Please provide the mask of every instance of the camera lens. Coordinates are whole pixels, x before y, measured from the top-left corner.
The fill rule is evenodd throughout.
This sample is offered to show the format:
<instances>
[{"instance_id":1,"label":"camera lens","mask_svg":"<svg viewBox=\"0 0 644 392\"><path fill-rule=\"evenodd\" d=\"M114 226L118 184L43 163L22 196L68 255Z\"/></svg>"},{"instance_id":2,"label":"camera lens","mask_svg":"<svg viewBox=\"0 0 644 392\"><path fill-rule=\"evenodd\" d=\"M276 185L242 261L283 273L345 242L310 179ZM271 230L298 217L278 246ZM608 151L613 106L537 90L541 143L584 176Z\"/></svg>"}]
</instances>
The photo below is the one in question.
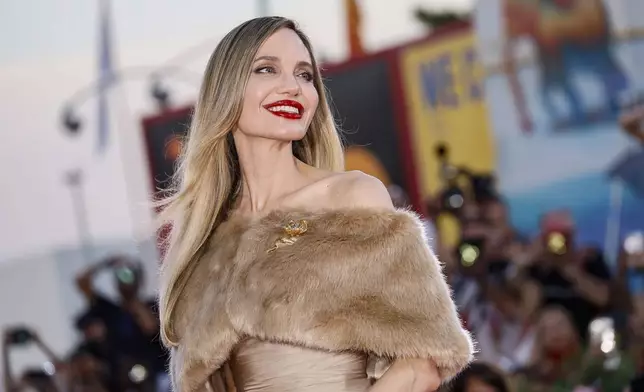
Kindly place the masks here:
<instances>
[{"instance_id":1,"label":"camera lens","mask_svg":"<svg viewBox=\"0 0 644 392\"><path fill-rule=\"evenodd\" d=\"M28 343L31 339L32 338L31 333L26 329L24 329L20 328L22 329L17 329L11 332L10 335L10 341L14 344L23 344Z\"/></svg>"},{"instance_id":2,"label":"camera lens","mask_svg":"<svg viewBox=\"0 0 644 392\"><path fill-rule=\"evenodd\" d=\"M125 284L130 284L134 283L135 277L134 271L131 269L126 267L122 267L122 268L117 269L116 273L117 279L121 282Z\"/></svg>"},{"instance_id":3,"label":"camera lens","mask_svg":"<svg viewBox=\"0 0 644 392\"><path fill-rule=\"evenodd\" d=\"M550 252L557 255L564 255L567 251L567 243L566 236L561 233L556 232L548 235L547 243L547 247Z\"/></svg>"},{"instance_id":4,"label":"camera lens","mask_svg":"<svg viewBox=\"0 0 644 392\"><path fill-rule=\"evenodd\" d=\"M467 267L472 266L476 262L479 257L480 253L480 249L472 244L463 244L460 249L461 261L462 265Z\"/></svg>"}]
</instances>

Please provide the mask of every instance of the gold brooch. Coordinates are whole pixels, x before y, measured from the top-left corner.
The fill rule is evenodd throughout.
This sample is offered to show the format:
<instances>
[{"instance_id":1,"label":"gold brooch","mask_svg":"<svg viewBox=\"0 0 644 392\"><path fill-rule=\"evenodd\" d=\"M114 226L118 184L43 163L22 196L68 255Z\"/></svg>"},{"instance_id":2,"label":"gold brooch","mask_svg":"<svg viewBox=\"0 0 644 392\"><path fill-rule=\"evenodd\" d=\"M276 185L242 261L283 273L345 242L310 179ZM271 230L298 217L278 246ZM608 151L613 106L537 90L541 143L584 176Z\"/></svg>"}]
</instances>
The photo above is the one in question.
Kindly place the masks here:
<instances>
[{"instance_id":1,"label":"gold brooch","mask_svg":"<svg viewBox=\"0 0 644 392\"><path fill-rule=\"evenodd\" d=\"M276 241L273 247L267 250L267 254L283 246L290 245L294 244L302 234L308 231L308 222L305 220L293 221L295 220L290 220L287 224L283 226L283 236Z\"/></svg>"}]
</instances>

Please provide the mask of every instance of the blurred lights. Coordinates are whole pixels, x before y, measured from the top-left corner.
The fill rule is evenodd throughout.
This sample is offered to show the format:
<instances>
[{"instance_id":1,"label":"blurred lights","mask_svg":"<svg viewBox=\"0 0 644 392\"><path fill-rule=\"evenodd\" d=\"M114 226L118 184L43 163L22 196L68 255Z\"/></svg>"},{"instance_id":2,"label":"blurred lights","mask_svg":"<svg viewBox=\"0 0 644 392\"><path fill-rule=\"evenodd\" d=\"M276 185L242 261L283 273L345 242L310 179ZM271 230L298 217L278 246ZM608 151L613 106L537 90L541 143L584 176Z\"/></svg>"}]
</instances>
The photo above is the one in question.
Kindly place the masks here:
<instances>
[{"instance_id":1,"label":"blurred lights","mask_svg":"<svg viewBox=\"0 0 644 392\"><path fill-rule=\"evenodd\" d=\"M139 364L137 364L132 367L129 373L129 377L131 381L138 384L144 381L147 377L147 371L145 367Z\"/></svg>"},{"instance_id":2,"label":"blurred lights","mask_svg":"<svg viewBox=\"0 0 644 392\"><path fill-rule=\"evenodd\" d=\"M636 232L629 234L626 238L624 242L624 250L629 254L635 254L644 252L644 232Z\"/></svg>"},{"instance_id":3,"label":"blurred lights","mask_svg":"<svg viewBox=\"0 0 644 392\"><path fill-rule=\"evenodd\" d=\"M43 365L42 367L44 372L49 376L53 376L56 372L56 371L55 367L53 363L48 361L48 362L43 363Z\"/></svg>"},{"instance_id":4,"label":"blurred lights","mask_svg":"<svg viewBox=\"0 0 644 392\"><path fill-rule=\"evenodd\" d=\"M458 194L454 194L449 197L448 202L450 208L455 209L459 209L463 206L464 202L464 199L462 195Z\"/></svg>"},{"instance_id":5,"label":"blurred lights","mask_svg":"<svg viewBox=\"0 0 644 392\"><path fill-rule=\"evenodd\" d=\"M600 347L602 352L605 354L607 354L611 352L615 349L616 345L616 342L613 340L603 340Z\"/></svg>"},{"instance_id":6,"label":"blurred lights","mask_svg":"<svg viewBox=\"0 0 644 392\"><path fill-rule=\"evenodd\" d=\"M480 249L476 246L469 244L465 244L460 247L461 260L462 264L467 267L472 266L476 261L480 255Z\"/></svg>"},{"instance_id":7,"label":"blurred lights","mask_svg":"<svg viewBox=\"0 0 644 392\"><path fill-rule=\"evenodd\" d=\"M560 233L553 233L548 236L547 245L549 251L557 255L564 255L567 251L566 237Z\"/></svg>"},{"instance_id":8,"label":"blurred lights","mask_svg":"<svg viewBox=\"0 0 644 392\"><path fill-rule=\"evenodd\" d=\"M447 180L454 180L458 177L459 173L459 169L456 166L448 164L446 164L442 166L442 176Z\"/></svg>"},{"instance_id":9,"label":"blurred lights","mask_svg":"<svg viewBox=\"0 0 644 392\"><path fill-rule=\"evenodd\" d=\"M612 319L607 317L602 317L592 321L590 325L590 332L602 352L602 353L607 354L613 353L617 349L616 336Z\"/></svg>"},{"instance_id":10,"label":"blurred lights","mask_svg":"<svg viewBox=\"0 0 644 392\"><path fill-rule=\"evenodd\" d=\"M122 267L117 269L116 274L118 280L122 283L128 285L133 284L135 281L135 274L133 270L127 267Z\"/></svg>"}]
</instances>

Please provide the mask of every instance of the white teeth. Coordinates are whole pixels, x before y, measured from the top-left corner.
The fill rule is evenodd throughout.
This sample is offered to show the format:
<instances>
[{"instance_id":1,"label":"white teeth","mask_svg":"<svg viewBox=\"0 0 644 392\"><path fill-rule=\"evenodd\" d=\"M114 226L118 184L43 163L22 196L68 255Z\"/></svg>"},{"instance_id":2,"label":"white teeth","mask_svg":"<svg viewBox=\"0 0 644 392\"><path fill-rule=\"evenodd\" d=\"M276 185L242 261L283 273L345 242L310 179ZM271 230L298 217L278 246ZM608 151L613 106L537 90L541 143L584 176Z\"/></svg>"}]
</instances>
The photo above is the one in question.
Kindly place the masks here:
<instances>
[{"instance_id":1,"label":"white teeth","mask_svg":"<svg viewBox=\"0 0 644 392\"><path fill-rule=\"evenodd\" d=\"M268 109L269 111L274 112L283 112L295 114L299 114L299 112L298 108L291 106L276 106Z\"/></svg>"}]
</instances>

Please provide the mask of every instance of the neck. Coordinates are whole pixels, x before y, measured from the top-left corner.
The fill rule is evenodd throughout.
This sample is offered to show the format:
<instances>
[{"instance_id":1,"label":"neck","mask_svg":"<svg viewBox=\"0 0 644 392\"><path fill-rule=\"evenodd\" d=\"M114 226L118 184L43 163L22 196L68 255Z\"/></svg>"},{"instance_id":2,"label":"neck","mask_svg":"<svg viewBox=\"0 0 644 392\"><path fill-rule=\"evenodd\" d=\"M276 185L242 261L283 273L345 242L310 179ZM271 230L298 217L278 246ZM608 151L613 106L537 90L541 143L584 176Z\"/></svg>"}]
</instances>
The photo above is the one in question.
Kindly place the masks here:
<instances>
[{"instance_id":1,"label":"neck","mask_svg":"<svg viewBox=\"0 0 644 392\"><path fill-rule=\"evenodd\" d=\"M278 200L297 189L298 182L303 176L301 164L292 154L292 144L263 138L248 137L236 131L235 136L235 142L242 174L242 191L239 209L246 212L257 213L277 204Z\"/></svg>"}]
</instances>

